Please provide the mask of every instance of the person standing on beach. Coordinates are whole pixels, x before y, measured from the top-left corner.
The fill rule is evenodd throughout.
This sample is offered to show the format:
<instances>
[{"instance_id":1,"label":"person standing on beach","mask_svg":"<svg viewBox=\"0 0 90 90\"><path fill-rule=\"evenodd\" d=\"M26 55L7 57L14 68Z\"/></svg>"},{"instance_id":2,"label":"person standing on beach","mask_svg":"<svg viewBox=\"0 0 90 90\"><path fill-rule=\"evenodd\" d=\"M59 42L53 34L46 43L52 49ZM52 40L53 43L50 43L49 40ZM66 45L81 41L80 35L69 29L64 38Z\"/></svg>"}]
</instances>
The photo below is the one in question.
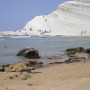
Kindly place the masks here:
<instances>
[{"instance_id":1,"label":"person standing on beach","mask_svg":"<svg viewBox=\"0 0 90 90\"><path fill-rule=\"evenodd\" d=\"M81 31L81 37L83 35L83 31Z\"/></svg>"},{"instance_id":2,"label":"person standing on beach","mask_svg":"<svg viewBox=\"0 0 90 90\"><path fill-rule=\"evenodd\" d=\"M86 31L84 31L84 34L86 34Z\"/></svg>"}]
</instances>

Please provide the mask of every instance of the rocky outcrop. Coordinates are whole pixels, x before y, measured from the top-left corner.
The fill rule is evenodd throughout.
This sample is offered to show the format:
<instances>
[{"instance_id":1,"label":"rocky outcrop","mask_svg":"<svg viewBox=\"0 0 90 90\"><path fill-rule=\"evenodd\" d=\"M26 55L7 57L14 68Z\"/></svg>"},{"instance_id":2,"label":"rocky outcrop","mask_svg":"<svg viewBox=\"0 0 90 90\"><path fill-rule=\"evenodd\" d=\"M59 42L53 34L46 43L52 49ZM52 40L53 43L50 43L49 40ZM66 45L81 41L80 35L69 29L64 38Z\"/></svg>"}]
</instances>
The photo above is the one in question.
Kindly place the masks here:
<instances>
[{"instance_id":1,"label":"rocky outcrop","mask_svg":"<svg viewBox=\"0 0 90 90\"><path fill-rule=\"evenodd\" d=\"M66 54L69 55L73 55L78 52L79 53L84 52L84 48L82 47L77 47L75 48L70 48L65 50Z\"/></svg>"},{"instance_id":2,"label":"rocky outcrop","mask_svg":"<svg viewBox=\"0 0 90 90\"><path fill-rule=\"evenodd\" d=\"M61 59L61 57L59 56L48 56L44 57L41 57L41 59L47 59L54 60Z\"/></svg>"},{"instance_id":3,"label":"rocky outcrop","mask_svg":"<svg viewBox=\"0 0 90 90\"><path fill-rule=\"evenodd\" d=\"M0 72L4 72L4 66L0 66Z\"/></svg>"},{"instance_id":4,"label":"rocky outcrop","mask_svg":"<svg viewBox=\"0 0 90 90\"><path fill-rule=\"evenodd\" d=\"M80 53L84 51L84 48L82 47L74 47L76 48L72 48L66 49L66 52L75 51L75 52L79 52Z\"/></svg>"},{"instance_id":5,"label":"rocky outcrop","mask_svg":"<svg viewBox=\"0 0 90 90\"><path fill-rule=\"evenodd\" d=\"M84 53L90 54L90 48L86 49L85 48Z\"/></svg>"},{"instance_id":6,"label":"rocky outcrop","mask_svg":"<svg viewBox=\"0 0 90 90\"><path fill-rule=\"evenodd\" d=\"M62 61L58 61L52 62L48 64L46 64L46 68L48 65L48 67L53 65L60 64L65 64L69 63L67 64L72 63L79 62L83 61L84 62L88 60L86 57L73 56L70 56L69 59L64 60Z\"/></svg>"},{"instance_id":7,"label":"rocky outcrop","mask_svg":"<svg viewBox=\"0 0 90 90\"><path fill-rule=\"evenodd\" d=\"M16 64L12 64L7 67L4 68L5 71L10 72L32 72L30 71L34 69L34 68L30 66L27 65L29 64L23 63L14 63Z\"/></svg>"},{"instance_id":8,"label":"rocky outcrop","mask_svg":"<svg viewBox=\"0 0 90 90\"><path fill-rule=\"evenodd\" d=\"M39 61L30 60L28 61L23 62L27 64L28 64L28 65L36 68L41 67L43 67L43 62Z\"/></svg>"},{"instance_id":9,"label":"rocky outcrop","mask_svg":"<svg viewBox=\"0 0 90 90\"><path fill-rule=\"evenodd\" d=\"M25 58L34 59L39 59L40 58L38 50L34 48L30 47L27 47L23 49L18 52L16 56L24 56Z\"/></svg>"},{"instance_id":10,"label":"rocky outcrop","mask_svg":"<svg viewBox=\"0 0 90 90\"><path fill-rule=\"evenodd\" d=\"M86 61L86 58L84 57L72 56L70 57L68 57L70 58L66 60L65 63L71 63L75 62Z\"/></svg>"},{"instance_id":11,"label":"rocky outcrop","mask_svg":"<svg viewBox=\"0 0 90 90\"><path fill-rule=\"evenodd\" d=\"M5 65L0 66L0 71L2 72L6 71L4 72L31 72L31 70L34 70L36 68L43 67L43 62L39 61L34 61L30 60L30 61L19 62L17 63Z\"/></svg>"}]
</instances>

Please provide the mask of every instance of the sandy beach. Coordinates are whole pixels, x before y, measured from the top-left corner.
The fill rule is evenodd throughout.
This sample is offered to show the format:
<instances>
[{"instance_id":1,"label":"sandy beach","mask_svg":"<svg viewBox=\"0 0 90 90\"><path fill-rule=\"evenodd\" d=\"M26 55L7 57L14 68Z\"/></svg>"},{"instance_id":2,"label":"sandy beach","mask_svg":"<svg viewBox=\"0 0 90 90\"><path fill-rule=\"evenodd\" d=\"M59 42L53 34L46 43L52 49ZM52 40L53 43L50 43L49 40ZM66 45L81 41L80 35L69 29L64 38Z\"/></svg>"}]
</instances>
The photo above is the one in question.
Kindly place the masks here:
<instances>
[{"instance_id":1,"label":"sandy beach","mask_svg":"<svg viewBox=\"0 0 90 90\"><path fill-rule=\"evenodd\" d=\"M90 61L82 61L84 62L74 63L64 64L54 65L52 66L39 69L36 69L31 72L33 73L30 73L30 78L26 79L28 80L13 79L9 79L8 76L12 74L14 74L14 72L0 72L0 90L90 90L90 84L89 86L90 80L90 69L89 71L90 65Z\"/></svg>"},{"instance_id":2,"label":"sandy beach","mask_svg":"<svg viewBox=\"0 0 90 90\"><path fill-rule=\"evenodd\" d=\"M0 19L0 52L0 90L90 90L90 0L43 0L45 1L39 0L22 0L24 1L18 0L0 0L0 12L1 10Z\"/></svg>"}]
</instances>

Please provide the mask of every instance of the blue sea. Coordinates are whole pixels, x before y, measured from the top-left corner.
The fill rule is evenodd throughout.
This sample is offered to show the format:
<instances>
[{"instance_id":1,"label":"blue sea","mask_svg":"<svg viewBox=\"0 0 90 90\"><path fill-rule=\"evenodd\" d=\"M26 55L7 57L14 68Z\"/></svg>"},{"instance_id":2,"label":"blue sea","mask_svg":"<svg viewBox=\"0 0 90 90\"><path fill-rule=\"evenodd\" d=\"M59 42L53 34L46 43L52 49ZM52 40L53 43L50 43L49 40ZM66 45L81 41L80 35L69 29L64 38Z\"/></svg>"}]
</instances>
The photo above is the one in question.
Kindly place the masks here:
<instances>
[{"instance_id":1,"label":"blue sea","mask_svg":"<svg viewBox=\"0 0 90 90\"><path fill-rule=\"evenodd\" d=\"M40 56L44 57L47 56L58 56L62 54L64 50L68 48L79 47L90 48L90 37L76 37L60 36L47 36L43 37L34 36L30 37L20 37L22 38L18 37L0 37L0 65L9 64L25 60L27 59L21 57L17 57L16 55L19 51L20 50L25 47L32 47L38 49L39 51ZM51 62L48 60L39 60L45 62Z\"/></svg>"}]
</instances>

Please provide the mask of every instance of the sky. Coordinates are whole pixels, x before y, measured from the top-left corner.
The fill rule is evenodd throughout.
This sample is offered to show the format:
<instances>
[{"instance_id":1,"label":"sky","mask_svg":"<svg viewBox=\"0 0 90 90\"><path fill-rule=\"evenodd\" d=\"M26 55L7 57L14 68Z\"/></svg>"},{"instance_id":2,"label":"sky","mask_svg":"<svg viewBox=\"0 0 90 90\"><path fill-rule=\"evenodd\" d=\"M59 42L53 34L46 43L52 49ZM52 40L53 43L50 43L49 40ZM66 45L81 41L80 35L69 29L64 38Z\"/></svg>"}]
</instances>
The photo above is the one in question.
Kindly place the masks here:
<instances>
[{"instance_id":1,"label":"sky","mask_svg":"<svg viewBox=\"0 0 90 90\"><path fill-rule=\"evenodd\" d=\"M27 22L31 20L36 16L43 15L47 13L48 14L49 14L57 9L60 3L61 4L62 2L69 1L71 0L0 0L0 31L14 31L22 29L26 24Z\"/></svg>"}]
</instances>

